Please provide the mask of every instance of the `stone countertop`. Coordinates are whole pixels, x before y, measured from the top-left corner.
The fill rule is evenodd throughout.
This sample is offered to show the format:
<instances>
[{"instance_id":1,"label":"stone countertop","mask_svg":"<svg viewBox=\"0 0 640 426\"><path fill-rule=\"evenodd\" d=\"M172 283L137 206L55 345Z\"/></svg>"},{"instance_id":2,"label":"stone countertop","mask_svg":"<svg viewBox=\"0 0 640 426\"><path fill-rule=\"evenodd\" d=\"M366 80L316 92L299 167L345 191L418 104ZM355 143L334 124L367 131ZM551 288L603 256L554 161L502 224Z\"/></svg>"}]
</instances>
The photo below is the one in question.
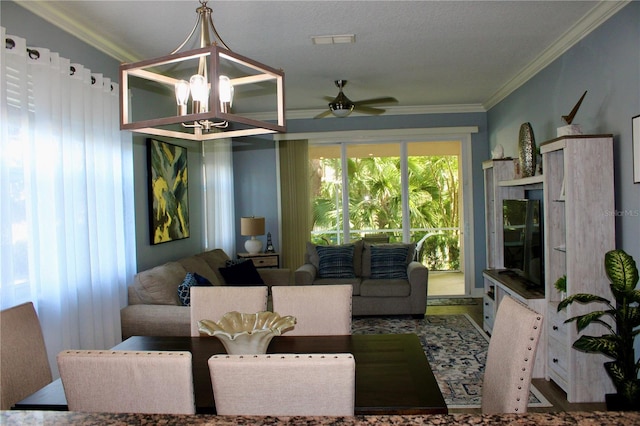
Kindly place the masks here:
<instances>
[{"instance_id":1,"label":"stone countertop","mask_svg":"<svg viewBox=\"0 0 640 426\"><path fill-rule=\"evenodd\" d=\"M40 411L2 411L0 418L0 425L77 425L81 426L98 425L161 425L165 426L180 425L213 426L250 425L269 425L273 426L288 425L293 426L326 425L461 425L521 425L526 426L555 425L618 425L623 426L640 424L640 412L572 412L489 415L480 415L466 414L399 416L390 415L341 417L307 417L301 416L285 417L233 416L198 415L117 414Z\"/></svg>"}]
</instances>

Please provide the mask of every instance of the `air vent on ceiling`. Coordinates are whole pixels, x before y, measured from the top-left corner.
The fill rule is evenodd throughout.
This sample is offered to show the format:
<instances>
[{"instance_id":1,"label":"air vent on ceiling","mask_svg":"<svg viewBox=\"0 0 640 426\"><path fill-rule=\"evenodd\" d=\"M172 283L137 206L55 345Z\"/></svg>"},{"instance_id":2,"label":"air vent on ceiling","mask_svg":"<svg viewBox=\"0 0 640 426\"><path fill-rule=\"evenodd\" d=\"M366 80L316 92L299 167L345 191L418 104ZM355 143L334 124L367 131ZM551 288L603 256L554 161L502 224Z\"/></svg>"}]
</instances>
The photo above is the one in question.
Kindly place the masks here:
<instances>
[{"instance_id":1,"label":"air vent on ceiling","mask_svg":"<svg viewBox=\"0 0 640 426\"><path fill-rule=\"evenodd\" d=\"M344 34L340 35L331 35L311 36L313 44L317 45L338 44L350 44L355 43L355 34Z\"/></svg>"}]
</instances>

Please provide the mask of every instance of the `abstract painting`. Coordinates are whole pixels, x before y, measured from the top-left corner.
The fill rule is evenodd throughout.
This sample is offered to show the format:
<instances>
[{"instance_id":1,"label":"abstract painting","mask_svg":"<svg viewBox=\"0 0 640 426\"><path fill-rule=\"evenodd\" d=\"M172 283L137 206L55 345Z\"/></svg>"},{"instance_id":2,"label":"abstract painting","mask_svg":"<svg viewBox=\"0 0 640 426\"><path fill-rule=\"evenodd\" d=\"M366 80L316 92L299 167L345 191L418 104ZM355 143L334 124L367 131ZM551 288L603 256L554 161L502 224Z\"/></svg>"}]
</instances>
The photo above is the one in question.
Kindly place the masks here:
<instances>
[{"instance_id":1,"label":"abstract painting","mask_svg":"<svg viewBox=\"0 0 640 426\"><path fill-rule=\"evenodd\" d=\"M182 239L189 237L188 181L187 152L186 148L153 139L147 139L148 146L150 230L151 244L157 244Z\"/></svg>"}]
</instances>

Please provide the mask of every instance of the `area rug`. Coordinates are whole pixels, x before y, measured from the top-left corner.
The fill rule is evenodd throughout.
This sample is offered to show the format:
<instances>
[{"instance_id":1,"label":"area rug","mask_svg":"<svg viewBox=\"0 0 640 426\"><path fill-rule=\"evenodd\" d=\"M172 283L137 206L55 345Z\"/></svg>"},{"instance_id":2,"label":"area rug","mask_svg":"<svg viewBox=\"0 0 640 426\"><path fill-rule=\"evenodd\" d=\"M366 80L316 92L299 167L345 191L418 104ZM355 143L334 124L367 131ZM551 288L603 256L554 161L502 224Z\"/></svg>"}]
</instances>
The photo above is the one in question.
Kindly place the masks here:
<instances>
[{"instance_id":1,"label":"area rug","mask_svg":"<svg viewBox=\"0 0 640 426\"><path fill-rule=\"evenodd\" d=\"M442 306L463 305L474 305L478 304L480 299L468 298L430 298L426 301L428 306Z\"/></svg>"},{"instance_id":2,"label":"area rug","mask_svg":"<svg viewBox=\"0 0 640 426\"><path fill-rule=\"evenodd\" d=\"M409 317L400 317L354 318L352 324L352 334L414 333L418 335L424 350L448 407L453 408L479 408L481 404L482 381L488 345L488 338L469 316L465 315L428 315L423 319L413 319ZM547 407L552 406L532 384L529 403L529 407Z\"/></svg>"}]
</instances>

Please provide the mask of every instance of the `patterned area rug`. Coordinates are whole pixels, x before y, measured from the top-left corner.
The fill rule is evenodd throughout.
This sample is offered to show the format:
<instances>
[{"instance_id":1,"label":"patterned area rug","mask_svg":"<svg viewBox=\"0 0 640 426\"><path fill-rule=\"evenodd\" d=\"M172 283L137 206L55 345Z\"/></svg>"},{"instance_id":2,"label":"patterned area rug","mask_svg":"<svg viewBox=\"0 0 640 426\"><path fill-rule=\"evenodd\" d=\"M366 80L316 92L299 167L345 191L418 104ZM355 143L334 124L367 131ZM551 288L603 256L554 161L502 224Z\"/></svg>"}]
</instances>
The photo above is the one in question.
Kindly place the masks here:
<instances>
[{"instance_id":1,"label":"patterned area rug","mask_svg":"<svg viewBox=\"0 0 640 426\"><path fill-rule=\"evenodd\" d=\"M462 305L476 305L480 299L468 298L431 298L427 300L427 306L441 306Z\"/></svg>"},{"instance_id":2,"label":"patterned area rug","mask_svg":"<svg viewBox=\"0 0 640 426\"><path fill-rule=\"evenodd\" d=\"M414 333L418 335L445 400L449 408L479 408L481 403L481 392L485 361L488 348L488 338L484 332L466 315L428 315L422 320L403 317L353 318L352 334ZM547 407L551 405L534 386L531 386L529 407Z\"/></svg>"}]
</instances>

